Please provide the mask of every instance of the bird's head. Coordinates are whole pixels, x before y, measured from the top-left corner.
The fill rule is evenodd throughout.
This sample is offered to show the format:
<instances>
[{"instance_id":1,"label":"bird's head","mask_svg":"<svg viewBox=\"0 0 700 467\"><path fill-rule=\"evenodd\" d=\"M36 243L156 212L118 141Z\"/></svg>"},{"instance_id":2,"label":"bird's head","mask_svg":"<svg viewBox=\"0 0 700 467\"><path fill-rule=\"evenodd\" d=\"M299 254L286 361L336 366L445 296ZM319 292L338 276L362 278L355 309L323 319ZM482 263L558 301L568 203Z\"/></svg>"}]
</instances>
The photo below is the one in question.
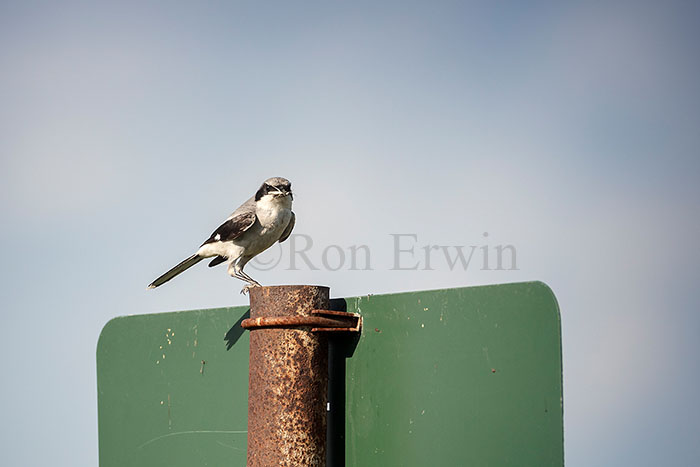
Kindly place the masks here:
<instances>
[{"instance_id":1,"label":"bird's head","mask_svg":"<svg viewBox=\"0 0 700 467\"><path fill-rule=\"evenodd\" d=\"M255 198L256 201L260 201L264 196L270 196L274 199L281 198L285 198L289 197L290 202L293 198L290 181L284 178L280 177L273 177L264 181L263 183L256 193Z\"/></svg>"}]
</instances>

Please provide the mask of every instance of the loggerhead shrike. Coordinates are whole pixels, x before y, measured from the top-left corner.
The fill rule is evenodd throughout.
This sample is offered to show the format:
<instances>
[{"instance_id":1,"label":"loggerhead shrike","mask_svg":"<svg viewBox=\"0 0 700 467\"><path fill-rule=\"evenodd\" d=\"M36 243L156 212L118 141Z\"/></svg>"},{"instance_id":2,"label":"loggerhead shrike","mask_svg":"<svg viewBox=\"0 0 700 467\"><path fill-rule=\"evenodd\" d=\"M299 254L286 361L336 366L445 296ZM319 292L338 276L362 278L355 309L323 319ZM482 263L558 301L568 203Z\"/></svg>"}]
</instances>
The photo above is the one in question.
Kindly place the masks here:
<instances>
[{"instance_id":1,"label":"loggerhead shrike","mask_svg":"<svg viewBox=\"0 0 700 467\"><path fill-rule=\"evenodd\" d=\"M223 224L217 228L199 248L195 254L186 259L152 282L147 288L151 289L159 286L206 258L213 257L209 267L228 261L228 274L248 283L241 292L246 292L248 288L261 285L242 270L245 264L278 241L283 242L289 237L295 224L295 215L291 210L293 197L290 183L286 178L274 177L265 180L254 196L249 199L233 212Z\"/></svg>"}]
</instances>

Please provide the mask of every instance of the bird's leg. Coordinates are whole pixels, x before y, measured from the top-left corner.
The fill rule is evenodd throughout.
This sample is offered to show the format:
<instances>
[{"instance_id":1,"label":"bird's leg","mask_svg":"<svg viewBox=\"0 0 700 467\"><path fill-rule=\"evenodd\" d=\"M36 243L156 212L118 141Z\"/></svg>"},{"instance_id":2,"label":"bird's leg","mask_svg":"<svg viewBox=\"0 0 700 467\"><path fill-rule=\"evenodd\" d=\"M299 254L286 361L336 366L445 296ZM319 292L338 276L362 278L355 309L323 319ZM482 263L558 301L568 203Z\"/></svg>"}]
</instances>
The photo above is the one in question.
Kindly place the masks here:
<instances>
[{"instance_id":1,"label":"bird's leg","mask_svg":"<svg viewBox=\"0 0 700 467\"><path fill-rule=\"evenodd\" d=\"M239 273L243 278L253 286L262 286L257 281L253 279L246 273L242 270Z\"/></svg>"},{"instance_id":2,"label":"bird's leg","mask_svg":"<svg viewBox=\"0 0 700 467\"><path fill-rule=\"evenodd\" d=\"M246 294L248 293L250 288L255 287L260 287L261 285L240 272L241 271L236 271L231 275L234 277L249 283L241 289L241 294Z\"/></svg>"},{"instance_id":3,"label":"bird's leg","mask_svg":"<svg viewBox=\"0 0 700 467\"><path fill-rule=\"evenodd\" d=\"M243 267L247 261L242 261L242 257L231 263L230 262L229 271L230 275L244 281L248 283L248 285L244 286L241 291L242 295L248 293L251 287L260 287L261 285L256 281L249 276L243 271Z\"/></svg>"},{"instance_id":4,"label":"bird's leg","mask_svg":"<svg viewBox=\"0 0 700 467\"><path fill-rule=\"evenodd\" d=\"M236 277L237 277L249 283L243 287L240 294L244 294L244 295L249 293L250 288L255 287L261 287L261 284L260 284L242 271L240 271Z\"/></svg>"}]
</instances>

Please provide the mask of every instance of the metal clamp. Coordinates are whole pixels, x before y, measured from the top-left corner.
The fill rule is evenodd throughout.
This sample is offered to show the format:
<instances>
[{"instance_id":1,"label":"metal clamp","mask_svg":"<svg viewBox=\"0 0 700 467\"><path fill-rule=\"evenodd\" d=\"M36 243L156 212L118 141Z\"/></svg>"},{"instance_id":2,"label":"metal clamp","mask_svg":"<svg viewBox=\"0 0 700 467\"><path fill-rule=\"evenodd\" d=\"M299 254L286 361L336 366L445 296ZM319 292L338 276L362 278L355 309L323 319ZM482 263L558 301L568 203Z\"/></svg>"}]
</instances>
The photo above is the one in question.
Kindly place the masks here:
<instances>
[{"instance_id":1,"label":"metal clamp","mask_svg":"<svg viewBox=\"0 0 700 467\"><path fill-rule=\"evenodd\" d=\"M261 328L287 328L312 327L311 332L360 332L362 321L361 314L328 310L319 310L315 309L310 312L312 316L297 316L267 317L249 318L242 321L241 325L243 328L251 330Z\"/></svg>"}]
</instances>

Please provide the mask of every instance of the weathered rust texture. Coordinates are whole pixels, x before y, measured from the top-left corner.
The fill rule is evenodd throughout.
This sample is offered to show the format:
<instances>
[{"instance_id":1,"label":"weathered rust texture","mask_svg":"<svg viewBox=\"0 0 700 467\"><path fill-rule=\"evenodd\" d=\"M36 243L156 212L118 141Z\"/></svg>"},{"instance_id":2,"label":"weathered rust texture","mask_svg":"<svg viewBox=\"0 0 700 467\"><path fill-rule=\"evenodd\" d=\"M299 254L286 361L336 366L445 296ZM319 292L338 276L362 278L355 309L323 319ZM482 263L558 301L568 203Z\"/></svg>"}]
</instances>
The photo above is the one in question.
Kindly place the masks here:
<instances>
[{"instance_id":1,"label":"weathered rust texture","mask_svg":"<svg viewBox=\"0 0 700 467\"><path fill-rule=\"evenodd\" d=\"M288 328L313 326L312 332L339 331L358 332L360 328L361 318L359 314L327 310L311 310L312 316L261 317L244 319L241 323L241 327L248 329L253 329L265 327L283 327Z\"/></svg>"},{"instance_id":2,"label":"weathered rust texture","mask_svg":"<svg viewBox=\"0 0 700 467\"><path fill-rule=\"evenodd\" d=\"M312 311L329 308L329 288L320 286L275 286L250 288L251 315L249 388L248 433L248 467L293 466L326 466L326 420L328 349L326 333L312 333L313 323L302 320L291 328L254 326L257 318L273 319L283 318L278 325L288 318L309 317L320 318L312 315Z\"/></svg>"}]
</instances>

